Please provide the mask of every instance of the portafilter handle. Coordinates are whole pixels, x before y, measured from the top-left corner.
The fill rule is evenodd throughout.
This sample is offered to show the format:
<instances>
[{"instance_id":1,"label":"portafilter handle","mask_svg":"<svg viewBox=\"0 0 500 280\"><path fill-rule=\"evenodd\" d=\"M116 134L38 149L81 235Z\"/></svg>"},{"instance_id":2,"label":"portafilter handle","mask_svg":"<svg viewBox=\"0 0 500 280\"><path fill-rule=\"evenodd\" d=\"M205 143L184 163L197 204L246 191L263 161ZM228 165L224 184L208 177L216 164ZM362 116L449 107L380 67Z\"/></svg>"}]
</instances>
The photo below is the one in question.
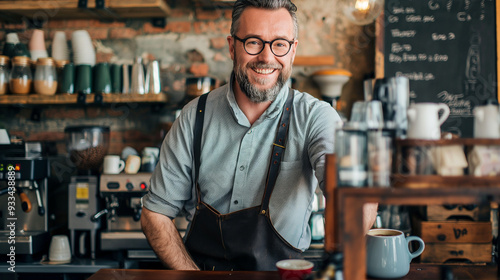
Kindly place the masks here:
<instances>
[{"instance_id":1,"label":"portafilter handle","mask_svg":"<svg viewBox=\"0 0 500 280\"><path fill-rule=\"evenodd\" d=\"M21 187L16 187L16 190L21 200L21 207L24 212L29 213L31 210L32 209L32 205L29 199L25 193L23 191Z\"/></svg>"}]
</instances>

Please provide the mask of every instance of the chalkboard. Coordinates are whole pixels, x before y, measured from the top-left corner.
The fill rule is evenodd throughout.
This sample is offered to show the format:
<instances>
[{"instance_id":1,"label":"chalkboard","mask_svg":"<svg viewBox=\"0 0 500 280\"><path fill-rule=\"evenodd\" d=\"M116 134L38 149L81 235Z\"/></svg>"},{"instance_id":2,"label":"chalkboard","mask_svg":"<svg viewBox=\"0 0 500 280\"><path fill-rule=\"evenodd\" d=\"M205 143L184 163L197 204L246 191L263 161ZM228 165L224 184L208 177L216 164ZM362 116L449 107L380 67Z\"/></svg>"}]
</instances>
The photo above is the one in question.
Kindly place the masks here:
<instances>
[{"instance_id":1,"label":"chalkboard","mask_svg":"<svg viewBox=\"0 0 500 280\"><path fill-rule=\"evenodd\" d=\"M498 51L496 11L495 0L386 0L384 12L378 19L377 26L376 77L407 76L410 80L410 102L432 102L449 104L451 111L450 116L442 127L442 131L449 131L466 138L473 137L473 108L489 99L498 99L497 94L498 66L497 59Z\"/></svg>"}]
</instances>

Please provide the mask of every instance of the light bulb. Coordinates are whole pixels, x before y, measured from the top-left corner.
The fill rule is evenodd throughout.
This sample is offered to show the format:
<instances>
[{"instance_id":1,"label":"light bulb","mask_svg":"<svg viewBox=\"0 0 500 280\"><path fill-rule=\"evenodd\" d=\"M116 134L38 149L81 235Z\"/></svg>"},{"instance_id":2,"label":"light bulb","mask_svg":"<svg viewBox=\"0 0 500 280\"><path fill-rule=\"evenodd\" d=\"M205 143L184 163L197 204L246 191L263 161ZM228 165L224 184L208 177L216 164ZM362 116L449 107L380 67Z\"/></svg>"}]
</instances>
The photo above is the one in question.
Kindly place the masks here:
<instances>
[{"instance_id":1,"label":"light bulb","mask_svg":"<svg viewBox=\"0 0 500 280\"><path fill-rule=\"evenodd\" d=\"M384 0L339 0L340 7L341 7L344 14L348 20L355 24L360 25L364 25L372 23L381 13L384 5Z\"/></svg>"}]
</instances>

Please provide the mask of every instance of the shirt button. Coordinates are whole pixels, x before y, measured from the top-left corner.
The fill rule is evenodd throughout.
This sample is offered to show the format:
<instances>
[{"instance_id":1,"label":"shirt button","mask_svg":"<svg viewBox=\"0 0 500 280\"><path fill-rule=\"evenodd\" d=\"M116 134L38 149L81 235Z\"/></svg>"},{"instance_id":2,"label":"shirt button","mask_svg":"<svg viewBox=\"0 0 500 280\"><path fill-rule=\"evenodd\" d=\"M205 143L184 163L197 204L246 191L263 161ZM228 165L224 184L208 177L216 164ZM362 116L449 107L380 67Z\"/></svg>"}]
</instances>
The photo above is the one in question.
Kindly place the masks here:
<instances>
[{"instance_id":1,"label":"shirt button","mask_svg":"<svg viewBox=\"0 0 500 280\"><path fill-rule=\"evenodd\" d=\"M236 201L235 199L234 204L238 204L239 203L237 199Z\"/></svg>"},{"instance_id":2,"label":"shirt button","mask_svg":"<svg viewBox=\"0 0 500 280\"><path fill-rule=\"evenodd\" d=\"M251 134L252 132L252 130L249 130L248 134Z\"/></svg>"},{"instance_id":3,"label":"shirt button","mask_svg":"<svg viewBox=\"0 0 500 280\"><path fill-rule=\"evenodd\" d=\"M240 166L240 171L242 171L246 168L243 166L244 165Z\"/></svg>"}]
</instances>

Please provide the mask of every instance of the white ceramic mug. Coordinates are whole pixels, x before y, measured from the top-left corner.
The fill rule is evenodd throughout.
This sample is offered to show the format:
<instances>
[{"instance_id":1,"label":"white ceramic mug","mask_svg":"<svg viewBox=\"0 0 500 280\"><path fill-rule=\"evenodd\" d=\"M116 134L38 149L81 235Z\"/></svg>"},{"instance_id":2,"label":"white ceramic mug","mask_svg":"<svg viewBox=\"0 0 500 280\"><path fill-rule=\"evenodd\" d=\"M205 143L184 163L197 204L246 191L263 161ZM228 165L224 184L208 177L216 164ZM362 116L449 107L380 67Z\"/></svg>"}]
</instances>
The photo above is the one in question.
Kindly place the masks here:
<instances>
[{"instance_id":1,"label":"white ceramic mug","mask_svg":"<svg viewBox=\"0 0 500 280\"><path fill-rule=\"evenodd\" d=\"M103 169L103 173L106 174L118 174L123 170L125 166L125 162L117 155L106 155L104 158Z\"/></svg>"},{"instance_id":2,"label":"white ceramic mug","mask_svg":"<svg viewBox=\"0 0 500 280\"><path fill-rule=\"evenodd\" d=\"M443 103L417 103L410 105L407 111L408 121L408 131L407 135L409 139L415 139L438 140L441 136L441 126L449 116L450 112L449 106ZM441 116L438 115L441 110L442 112Z\"/></svg>"},{"instance_id":3,"label":"white ceramic mug","mask_svg":"<svg viewBox=\"0 0 500 280\"><path fill-rule=\"evenodd\" d=\"M71 252L68 237L65 235L54 235L51 240L49 248L49 260L51 261L58 262L62 262L71 260Z\"/></svg>"},{"instance_id":4,"label":"white ceramic mug","mask_svg":"<svg viewBox=\"0 0 500 280\"><path fill-rule=\"evenodd\" d=\"M139 170L141 166L141 157L134 155L129 155L127 158L125 168L125 173L130 174L136 174Z\"/></svg>"},{"instance_id":5,"label":"white ceramic mug","mask_svg":"<svg viewBox=\"0 0 500 280\"><path fill-rule=\"evenodd\" d=\"M475 107L473 111L474 115L474 138L500 138L500 114L498 105L490 104L491 105L479 106Z\"/></svg>"}]
</instances>

